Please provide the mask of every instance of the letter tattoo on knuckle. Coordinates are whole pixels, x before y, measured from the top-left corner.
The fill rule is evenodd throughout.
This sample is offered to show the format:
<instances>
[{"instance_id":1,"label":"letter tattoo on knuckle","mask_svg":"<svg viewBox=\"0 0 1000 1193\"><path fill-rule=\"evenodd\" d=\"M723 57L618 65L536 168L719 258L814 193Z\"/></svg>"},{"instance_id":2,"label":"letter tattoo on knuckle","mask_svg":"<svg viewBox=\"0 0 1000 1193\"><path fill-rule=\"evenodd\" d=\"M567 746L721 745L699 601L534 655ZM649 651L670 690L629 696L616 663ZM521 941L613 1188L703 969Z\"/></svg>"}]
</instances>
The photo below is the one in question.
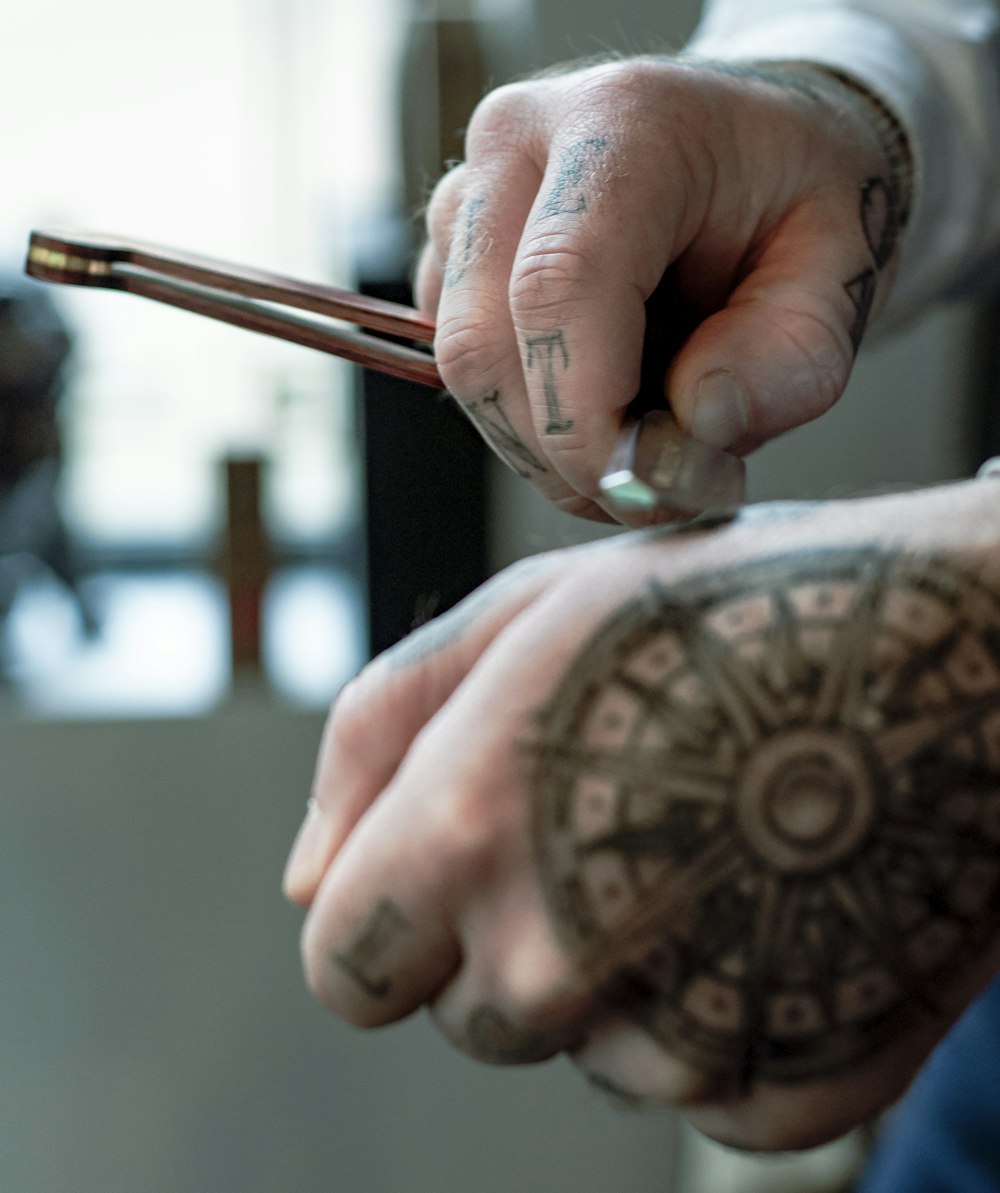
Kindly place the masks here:
<instances>
[{"instance_id":1,"label":"letter tattoo on knuckle","mask_svg":"<svg viewBox=\"0 0 1000 1193\"><path fill-rule=\"evenodd\" d=\"M399 937L411 931L413 927L397 905L391 899L381 899L356 939L343 952L334 952L331 956L332 961L339 969L348 974L369 997L380 1001L388 998L394 991L394 981L384 969L385 956Z\"/></svg>"},{"instance_id":2,"label":"letter tattoo on knuckle","mask_svg":"<svg viewBox=\"0 0 1000 1193\"><path fill-rule=\"evenodd\" d=\"M540 212L542 217L584 214L587 209L586 185L593 176L595 169L606 157L607 138L603 136L592 136L581 140L563 149L560 155L558 169L550 190Z\"/></svg>"},{"instance_id":3,"label":"letter tattoo on knuckle","mask_svg":"<svg viewBox=\"0 0 1000 1193\"><path fill-rule=\"evenodd\" d=\"M940 1013L939 995L965 974L1000 930L1000 597L972 574L942 557L920 557L873 549L830 550L780 557L648 591L612 616L573 661L537 718L529 751L536 854L551 919L578 967L660 1045L730 1088L746 1092L758 1080L788 1084L838 1073L873 1056L926 1016Z\"/></svg>"},{"instance_id":4,"label":"letter tattoo on knuckle","mask_svg":"<svg viewBox=\"0 0 1000 1193\"><path fill-rule=\"evenodd\" d=\"M488 1063L512 1065L533 1063L550 1055L552 1050L544 1036L540 1033L515 1026L503 1013L493 1006L484 1004L475 1007L469 1015L465 1027L466 1046L471 1054Z\"/></svg>"},{"instance_id":5,"label":"letter tattoo on knuckle","mask_svg":"<svg viewBox=\"0 0 1000 1193\"><path fill-rule=\"evenodd\" d=\"M445 288L450 288L465 278L467 272L483 242L481 231L481 214L485 204L485 199L479 196L469 199L460 209L457 229L453 237L444 271L443 282Z\"/></svg>"},{"instance_id":6,"label":"letter tattoo on knuckle","mask_svg":"<svg viewBox=\"0 0 1000 1193\"><path fill-rule=\"evenodd\" d=\"M548 470L517 432L501 402L499 390L494 390L479 400L461 403L462 408L479 432L503 463L521 477L530 480L539 475L546 474Z\"/></svg>"},{"instance_id":7,"label":"letter tattoo on knuckle","mask_svg":"<svg viewBox=\"0 0 1000 1193\"><path fill-rule=\"evenodd\" d=\"M526 367L529 372L536 372L541 374L547 418L545 434L554 435L566 434L574 428L574 421L566 417L561 408L557 375L569 369L570 357L563 329L558 329L553 332L529 338L526 342Z\"/></svg>"}]
</instances>

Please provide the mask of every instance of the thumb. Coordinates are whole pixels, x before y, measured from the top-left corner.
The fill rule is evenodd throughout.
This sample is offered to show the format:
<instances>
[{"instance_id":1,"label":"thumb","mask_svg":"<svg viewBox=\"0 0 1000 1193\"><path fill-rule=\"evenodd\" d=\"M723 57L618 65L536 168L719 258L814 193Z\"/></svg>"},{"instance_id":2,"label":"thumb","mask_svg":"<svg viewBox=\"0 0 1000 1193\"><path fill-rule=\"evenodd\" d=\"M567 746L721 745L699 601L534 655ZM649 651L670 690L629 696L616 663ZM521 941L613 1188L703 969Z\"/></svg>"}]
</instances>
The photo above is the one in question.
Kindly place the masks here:
<instances>
[{"instance_id":1,"label":"thumb","mask_svg":"<svg viewBox=\"0 0 1000 1193\"><path fill-rule=\"evenodd\" d=\"M668 377L666 394L679 422L697 438L716 447L744 452L827 411L844 392L868 320L883 301L885 287L870 255L851 237L846 244L830 234L830 227L811 237L787 236L772 247L731 294L726 306L699 325L675 358Z\"/></svg>"}]
</instances>

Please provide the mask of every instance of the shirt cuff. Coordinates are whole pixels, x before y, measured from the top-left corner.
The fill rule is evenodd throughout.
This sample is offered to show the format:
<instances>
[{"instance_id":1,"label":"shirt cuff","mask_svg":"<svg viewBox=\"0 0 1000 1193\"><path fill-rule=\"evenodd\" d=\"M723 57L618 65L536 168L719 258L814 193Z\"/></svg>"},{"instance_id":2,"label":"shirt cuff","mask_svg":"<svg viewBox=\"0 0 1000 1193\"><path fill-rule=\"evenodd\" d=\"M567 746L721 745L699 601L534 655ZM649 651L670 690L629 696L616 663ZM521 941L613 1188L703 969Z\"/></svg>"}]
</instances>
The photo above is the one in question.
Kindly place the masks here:
<instances>
[{"instance_id":1,"label":"shirt cuff","mask_svg":"<svg viewBox=\"0 0 1000 1193\"><path fill-rule=\"evenodd\" d=\"M755 16L752 5L745 0L740 15L727 19L725 3L710 11L685 50L685 56L730 61L810 61L848 73L884 101L908 135L914 158L914 186L911 216L901 242L899 266L889 302L880 319L883 328L901 323L933 300L953 290L978 268L1000 238L1000 229L992 197L997 194L996 125L992 127L992 150L986 153L980 141L989 123L975 107L975 98L963 108L940 75L937 65L907 33L885 19L841 6L808 5ZM962 45L962 30L954 28L945 31L956 43L951 83L964 85L968 97L969 44ZM982 95L982 108L995 107L997 97ZM993 77L979 80L981 87L997 86Z\"/></svg>"}]
</instances>

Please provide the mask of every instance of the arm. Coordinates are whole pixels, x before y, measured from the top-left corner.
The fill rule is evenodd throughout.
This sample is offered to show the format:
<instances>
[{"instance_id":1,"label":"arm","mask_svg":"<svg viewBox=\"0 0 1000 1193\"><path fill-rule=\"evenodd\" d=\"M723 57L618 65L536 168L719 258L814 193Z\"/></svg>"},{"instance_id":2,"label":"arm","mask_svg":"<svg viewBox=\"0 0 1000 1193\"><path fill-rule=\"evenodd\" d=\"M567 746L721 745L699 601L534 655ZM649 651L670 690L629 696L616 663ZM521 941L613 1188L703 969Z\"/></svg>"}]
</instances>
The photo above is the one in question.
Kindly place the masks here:
<instances>
[{"instance_id":1,"label":"arm","mask_svg":"<svg viewBox=\"0 0 1000 1193\"><path fill-rule=\"evenodd\" d=\"M623 540L542 557L497 578L472 600L371 665L334 706L322 748L312 809L286 874L286 892L309 909L302 940L307 974L317 997L351 1022L374 1027L426 1005L454 1044L485 1061L523 1064L566 1050L595 1082L636 1096L679 1103L700 1128L735 1145L763 1148L805 1147L842 1132L894 1099L1000 961L1000 545L993 480L887 498L809 506L779 519L759 510L717 529Z\"/></svg>"},{"instance_id":2,"label":"arm","mask_svg":"<svg viewBox=\"0 0 1000 1193\"><path fill-rule=\"evenodd\" d=\"M429 242L418 271L418 301L438 315L437 357L448 388L509 464L561 507L589 517L619 517L596 488L627 407L641 389L652 403L671 407L682 427L707 443L741 453L825 411L842 393L868 325L885 309L901 266L905 277L895 313L901 316L968 279L977 259L995 252L998 239L995 15L980 3L780 3L714 4L688 52L679 58L624 59L502 88L483 100L469 124L466 160L441 181L428 208ZM644 336L655 342L664 365L657 377L642 377ZM900 167L899 154L916 159L915 187ZM814 62L851 72L847 84Z\"/></svg>"}]
</instances>

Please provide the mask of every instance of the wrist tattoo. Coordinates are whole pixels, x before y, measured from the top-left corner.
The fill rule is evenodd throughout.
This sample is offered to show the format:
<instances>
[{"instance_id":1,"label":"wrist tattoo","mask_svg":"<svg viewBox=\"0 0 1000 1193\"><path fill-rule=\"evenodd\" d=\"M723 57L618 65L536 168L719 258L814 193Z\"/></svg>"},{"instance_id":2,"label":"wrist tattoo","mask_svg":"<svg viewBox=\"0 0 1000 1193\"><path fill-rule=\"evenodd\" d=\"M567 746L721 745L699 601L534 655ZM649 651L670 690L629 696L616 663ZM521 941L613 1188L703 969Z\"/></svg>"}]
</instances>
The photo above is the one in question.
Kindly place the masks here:
<instances>
[{"instance_id":1,"label":"wrist tattoo","mask_svg":"<svg viewBox=\"0 0 1000 1193\"><path fill-rule=\"evenodd\" d=\"M879 95L858 79L848 73L827 65L816 64L810 68L826 75L865 104L874 119L874 127L889 169L888 190L892 205L892 219L899 231L907 224L912 204L915 184L915 155L907 132L897 115Z\"/></svg>"},{"instance_id":2,"label":"wrist tattoo","mask_svg":"<svg viewBox=\"0 0 1000 1193\"><path fill-rule=\"evenodd\" d=\"M968 969L1000 930L1000 596L952 561L876 550L843 549L773 559L650 591L615 614L578 655L537 719L532 787L537 857L552 919L578 966L663 1047L734 1089L746 1091L757 1080L787 1083L833 1074L872 1056L937 1007L938 995Z\"/></svg>"},{"instance_id":3,"label":"wrist tattoo","mask_svg":"<svg viewBox=\"0 0 1000 1193\"><path fill-rule=\"evenodd\" d=\"M791 60L736 63L691 60L691 64L733 77L746 79L794 91L814 101L829 105L834 90L842 104L844 97L864 111L877 139L887 166L887 177L871 177L861 186L861 228L874 263L860 270L843 285L856 313L848 332L855 355L859 351L872 311L880 274L890 261L909 218L915 183L915 159L907 132L899 119L883 99L859 80L847 73L820 63Z\"/></svg>"},{"instance_id":4,"label":"wrist tattoo","mask_svg":"<svg viewBox=\"0 0 1000 1193\"><path fill-rule=\"evenodd\" d=\"M870 317L878 282L878 274L888 263L894 253L902 227L899 197L893 194L892 184L881 178L875 177L866 180L861 189L860 212L862 232L875 265L867 267L845 284L845 289L855 309L855 317L850 330L850 338L856 355L859 349Z\"/></svg>"},{"instance_id":5,"label":"wrist tattoo","mask_svg":"<svg viewBox=\"0 0 1000 1193\"><path fill-rule=\"evenodd\" d=\"M875 269L868 267L844 284L844 288L854 308L855 314L848 332L855 357L859 351L867 328L874 302L878 279Z\"/></svg>"},{"instance_id":6,"label":"wrist tattoo","mask_svg":"<svg viewBox=\"0 0 1000 1193\"><path fill-rule=\"evenodd\" d=\"M822 64L801 64L795 67L829 79L863 106L869 117L887 165L888 176L868 178L861 186L861 227L875 266L866 268L844 284L855 310L855 317L850 330L850 338L856 355L867 327L880 274L892 258L911 211L915 181L915 159L908 135L900 120L880 96L850 74Z\"/></svg>"},{"instance_id":7,"label":"wrist tattoo","mask_svg":"<svg viewBox=\"0 0 1000 1193\"><path fill-rule=\"evenodd\" d=\"M679 65L689 65L699 69L704 69L733 78L762 83L797 93L813 101L823 102L824 92L811 81L807 72L791 67L788 63L772 62L745 62L688 58L682 57L677 60Z\"/></svg>"},{"instance_id":8,"label":"wrist tattoo","mask_svg":"<svg viewBox=\"0 0 1000 1193\"><path fill-rule=\"evenodd\" d=\"M913 200L916 160L906 128L887 102L874 90L850 73L820 62L793 60L776 60L743 64L707 63L710 68L739 77L748 77L798 91L820 102L829 102L830 93L834 88L841 97L845 94L865 111L886 162L888 170L887 191L892 203L892 221L900 231L907 224Z\"/></svg>"}]
</instances>

